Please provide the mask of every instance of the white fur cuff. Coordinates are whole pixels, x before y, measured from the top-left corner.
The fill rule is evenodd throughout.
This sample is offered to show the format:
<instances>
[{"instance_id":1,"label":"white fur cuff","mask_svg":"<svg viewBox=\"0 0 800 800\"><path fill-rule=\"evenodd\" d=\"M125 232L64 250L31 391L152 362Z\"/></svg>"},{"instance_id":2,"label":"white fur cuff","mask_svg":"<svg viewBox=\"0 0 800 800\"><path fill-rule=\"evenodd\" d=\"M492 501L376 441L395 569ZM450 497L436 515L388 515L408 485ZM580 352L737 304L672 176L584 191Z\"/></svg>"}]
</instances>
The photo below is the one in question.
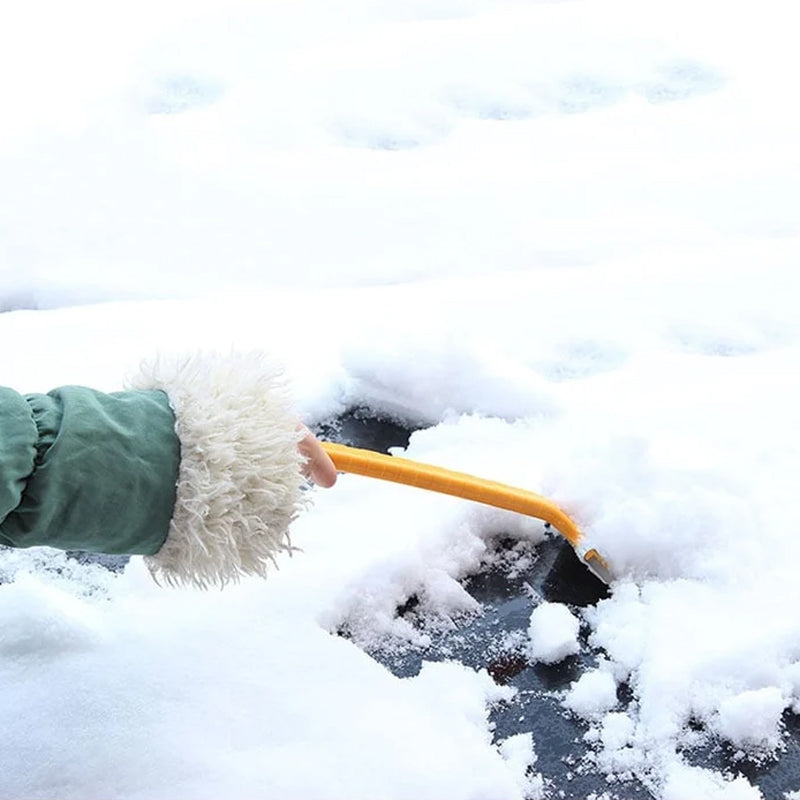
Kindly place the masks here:
<instances>
[{"instance_id":1,"label":"white fur cuff","mask_svg":"<svg viewBox=\"0 0 800 800\"><path fill-rule=\"evenodd\" d=\"M176 432L180 440L181 454L176 502L167 539L157 554L145 558L154 579L171 584L192 584L202 588L234 581L247 574L265 575L278 552L292 550L287 529L300 508L303 458L296 447L301 436L277 368L256 352L224 356L199 354L178 360L160 359L144 366L133 382L134 388L164 390L176 415Z\"/></svg>"}]
</instances>

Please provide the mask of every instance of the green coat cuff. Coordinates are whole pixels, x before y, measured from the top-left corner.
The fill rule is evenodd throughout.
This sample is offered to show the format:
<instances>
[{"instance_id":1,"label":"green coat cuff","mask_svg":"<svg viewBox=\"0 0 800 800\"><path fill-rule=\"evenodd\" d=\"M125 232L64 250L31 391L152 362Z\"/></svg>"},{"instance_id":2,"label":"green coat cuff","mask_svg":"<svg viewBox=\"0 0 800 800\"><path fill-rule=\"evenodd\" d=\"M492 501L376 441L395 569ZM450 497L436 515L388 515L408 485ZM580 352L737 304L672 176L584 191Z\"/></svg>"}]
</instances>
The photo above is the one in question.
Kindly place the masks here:
<instances>
[{"instance_id":1,"label":"green coat cuff","mask_svg":"<svg viewBox=\"0 0 800 800\"><path fill-rule=\"evenodd\" d=\"M109 553L153 554L162 546L168 532L174 505L181 447L175 432L175 420L166 395L160 391L134 391L105 394L83 387L67 386L48 393L22 396L8 389L0 389L0 543L17 547L46 546Z\"/></svg>"}]
</instances>

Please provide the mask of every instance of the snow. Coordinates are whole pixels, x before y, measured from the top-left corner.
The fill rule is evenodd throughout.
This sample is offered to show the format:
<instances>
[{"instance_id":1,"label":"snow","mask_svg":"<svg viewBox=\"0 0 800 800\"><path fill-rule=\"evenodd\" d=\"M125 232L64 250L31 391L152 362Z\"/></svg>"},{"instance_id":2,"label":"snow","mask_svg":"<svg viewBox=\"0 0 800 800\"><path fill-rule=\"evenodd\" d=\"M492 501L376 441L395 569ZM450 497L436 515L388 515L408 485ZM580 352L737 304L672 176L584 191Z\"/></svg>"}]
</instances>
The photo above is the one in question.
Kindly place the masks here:
<instances>
[{"instance_id":1,"label":"snow","mask_svg":"<svg viewBox=\"0 0 800 800\"><path fill-rule=\"evenodd\" d=\"M631 743L635 729L634 724L628 715L620 712L611 712L604 717L600 738L606 750L611 751L619 750Z\"/></svg>"},{"instance_id":2,"label":"snow","mask_svg":"<svg viewBox=\"0 0 800 800\"><path fill-rule=\"evenodd\" d=\"M584 718L591 719L612 709L617 705L617 684L611 673L603 669L592 669L583 673L580 678L572 683L564 701L564 705L573 712Z\"/></svg>"},{"instance_id":3,"label":"snow","mask_svg":"<svg viewBox=\"0 0 800 800\"><path fill-rule=\"evenodd\" d=\"M733 697L727 698L720 703L718 711L719 717L717 728L721 735L731 742L734 746L749 749L761 747L769 751L774 751L780 743L780 727L782 713L787 704L779 688L775 687L766 687L761 689L745 691Z\"/></svg>"},{"instance_id":4,"label":"snow","mask_svg":"<svg viewBox=\"0 0 800 800\"><path fill-rule=\"evenodd\" d=\"M762 794L743 777L739 776L729 781L724 780L720 775L705 769L678 764L671 764L667 771L666 782L662 796L666 800L680 800L688 795L703 800L762 800Z\"/></svg>"},{"instance_id":5,"label":"snow","mask_svg":"<svg viewBox=\"0 0 800 800\"><path fill-rule=\"evenodd\" d=\"M577 654L580 650L578 638L580 623L565 604L544 602L536 606L530 617L527 655L530 661L554 664L571 655Z\"/></svg>"},{"instance_id":6,"label":"snow","mask_svg":"<svg viewBox=\"0 0 800 800\"><path fill-rule=\"evenodd\" d=\"M595 732L597 771L638 774L659 798L759 798L749 781L685 763L698 725L757 759L781 748L783 715L800 709L798 492L800 360L797 117L793 102L799 58L787 0L737 5L716 0L531 2L524 0L144 2L126 9L92 0L15 6L0 29L0 311L2 382L28 392L76 382L111 390L155 351L265 349L286 362L300 416L313 425L357 403L429 427L413 435L406 455L532 489L564 506L615 570L611 596L582 615L601 667L588 667L564 700ZM394 613L412 595L443 620L479 610L457 581L477 569L496 531L535 543L544 537L539 523L446 498L345 475L294 527L299 552L266 582L250 581L214 594L157 589L136 558L120 577L43 551L0 554L1 795L19 797L387 797L518 798L556 792L527 773L539 742L493 745L487 709L509 698L487 675L456 664L426 665L416 678L396 679L361 650L388 639L423 646L427 636ZM624 710L612 704L612 685L625 681L636 700Z\"/></svg>"},{"instance_id":7,"label":"snow","mask_svg":"<svg viewBox=\"0 0 800 800\"><path fill-rule=\"evenodd\" d=\"M518 783L525 797L529 800L542 800L545 796L545 785L541 774L534 773L533 769L538 758L535 752L532 735L529 733L515 734L499 743L499 751L511 769L515 771L518 776Z\"/></svg>"}]
</instances>

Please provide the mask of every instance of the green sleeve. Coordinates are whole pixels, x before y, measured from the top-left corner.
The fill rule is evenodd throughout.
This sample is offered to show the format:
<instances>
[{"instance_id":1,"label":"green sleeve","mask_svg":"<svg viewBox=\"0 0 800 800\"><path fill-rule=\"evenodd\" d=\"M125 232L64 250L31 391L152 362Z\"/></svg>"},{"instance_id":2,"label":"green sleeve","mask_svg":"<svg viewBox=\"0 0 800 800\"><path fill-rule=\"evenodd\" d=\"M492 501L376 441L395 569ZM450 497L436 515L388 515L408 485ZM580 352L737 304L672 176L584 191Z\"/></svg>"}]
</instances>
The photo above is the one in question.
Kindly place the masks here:
<instances>
[{"instance_id":1,"label":"green sleeve","mask_svg":"<svg viewBox=\"0 0 800 800\"><path fill-rule=\"evenodd\" d=\"M0 544L16 547L46 546L107 553L154 554L166 539L174 507L181 446L174 430L175 420L166 395L157 389L104 394L84 387L68 386L43 394L20 395L9 389L0 388Z\"/></svg>"}]
</instances>

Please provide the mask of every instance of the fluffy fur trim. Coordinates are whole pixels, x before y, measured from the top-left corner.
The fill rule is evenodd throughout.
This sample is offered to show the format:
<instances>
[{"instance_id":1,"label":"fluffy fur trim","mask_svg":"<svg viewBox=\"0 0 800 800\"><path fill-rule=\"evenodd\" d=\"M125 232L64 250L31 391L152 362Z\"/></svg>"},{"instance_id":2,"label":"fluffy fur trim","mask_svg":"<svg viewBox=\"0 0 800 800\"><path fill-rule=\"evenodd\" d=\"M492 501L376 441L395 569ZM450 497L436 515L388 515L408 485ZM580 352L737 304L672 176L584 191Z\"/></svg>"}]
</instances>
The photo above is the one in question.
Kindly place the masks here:
<instances>
[{"instance_id":1,"label":"fluffy fur trim","mask_svg":"<svg viewBox=\"0 0 800 800\"><path fill-rule=\"evenodd\" d=\"M159 551L145 560L155 580L172 585L189 584L202 588L238 580L242 575L265 575L278 553L292 551L288 528L302 505L303 459L296 446L301 437L278 369L257 353L236 353L226 356L199 353L179 360L163 358L144 364L132 382L133 388L163 390L168 396L176 417L175 429L180 441L181 455L176 502L167 539Z\"/></svg>"}]
</instances>

